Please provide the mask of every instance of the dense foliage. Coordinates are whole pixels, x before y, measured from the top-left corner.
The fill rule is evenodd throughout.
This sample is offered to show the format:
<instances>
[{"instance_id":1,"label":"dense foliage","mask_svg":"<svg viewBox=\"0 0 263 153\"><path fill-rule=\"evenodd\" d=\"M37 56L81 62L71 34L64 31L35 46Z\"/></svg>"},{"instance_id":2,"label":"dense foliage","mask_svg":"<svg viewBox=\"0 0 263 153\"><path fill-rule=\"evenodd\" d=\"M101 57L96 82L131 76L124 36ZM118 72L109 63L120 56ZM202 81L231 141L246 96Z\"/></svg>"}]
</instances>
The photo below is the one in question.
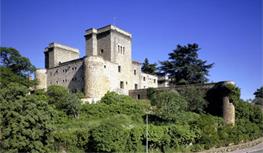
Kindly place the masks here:
<instances>
[{"instance_id":1,"label":"dense foliage","mask_svg":"<svg viewBox=\"0 0 263 153\"><path fill-rule=\"evenodd\" d=\"M20 55L20 54L16 49L12 48L10 48L0 47L0 66L6 68L7 68L13 72L14 73L23 76L27 76L35 70L35 68L31 63L29 59Z\"/></svg>"},{"instance_id":2,"label":"dense foliage","mask_svg":"<svg viewBox=\"0 0 263 153\"><path fill-rule=\"evenodd\" d=\"M200 50L199 46L196 44L189 44L186 46L177 45L177 48L172 52L167 55L169 55L169 59L165 61L160 62L161 66L159 71L165 75L168 75L170 79L172 84L188 84L199 83L203 83L208 81L207 77L208 75L209 69L212 68L213 64L205 64L208 62L203 60L199 59L198 55L198 51Z\"/></svg>"},{"instance_id":3,"label":"dense foliage","mask_svg":"<svg viewBox=\"0 0 263 153\"><path fill-rule=\"evenodd\" d=\"M253 103L262 107L263 109L263 87L259 87L261 88L257 89L255 93L254 92L255 98L255 100L254 98Z\"/></svg>"},{"instance_id":4,"label":"dense foliage","mask_svg":"<svg viewBox=\"0 0 263 153\"><path fill-rule=\"evenodd\" d=\"M50 86L47 91L41 90L32 91L33 81L29 80L23 75L6 66L1 66L0 93L0 152L70 152L74 153L95 152L144 152L147 146L151 152L183 152L198 151L215 147L226 146L255 139L263 135L263 114L256 105L252 105L240 99L240 90L236 86L230 85L223 86L219 85L209 91L206 95L201 91L193 86L179 92L175 91L164 91L156 90L151 88L147 90L147 94L150 101L146 100L136 100L129 97L112 92L108 92L97 104L80 104L81 93L73 94L66 89L60 86ZM236 126L225 126L222 118L218 113L212 114L211 104L219 107L214 110L221 108L218 104L219 99L222 94L230 96L230 101L236 106ZM24 69L23 74L30 74L30 69ZM14 56L3 56L6 58Z\"/></svg>"}]
</instances>

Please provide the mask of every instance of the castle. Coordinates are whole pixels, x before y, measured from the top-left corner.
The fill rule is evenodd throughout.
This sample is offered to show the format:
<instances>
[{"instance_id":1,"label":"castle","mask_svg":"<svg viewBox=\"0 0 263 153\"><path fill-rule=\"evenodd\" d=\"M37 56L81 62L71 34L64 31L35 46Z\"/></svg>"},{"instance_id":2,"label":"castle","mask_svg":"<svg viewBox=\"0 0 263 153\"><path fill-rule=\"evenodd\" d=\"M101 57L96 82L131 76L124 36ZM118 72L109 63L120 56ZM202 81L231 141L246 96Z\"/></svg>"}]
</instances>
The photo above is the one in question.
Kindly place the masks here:
<instances>
[{"instance_id":1,"label":"castle","mask_svg":"<svg viewBox=\"0 0 263 153\"><path fill-rule=\"evenodd\" d=\"M36 69L35 77L39 82L36 88L39 89L47 89L48 86L53 85L60 85L65 87L74 92L80 91L84 93L85 99L89 102L95 102L101 99L107 91L113 91L122 94L128 95L130 90L142 89L152 87L158 87L158 77L156 76L147 74L142 72L140 63L132 60L132 34L112 25L109 25L98 29L93 28L86 30L85 34L86 48L86 56L80 58L79 50L71 47L56 43L52 43L44 50L45 58L45 69Z\"/></svg>"}]
</instances>

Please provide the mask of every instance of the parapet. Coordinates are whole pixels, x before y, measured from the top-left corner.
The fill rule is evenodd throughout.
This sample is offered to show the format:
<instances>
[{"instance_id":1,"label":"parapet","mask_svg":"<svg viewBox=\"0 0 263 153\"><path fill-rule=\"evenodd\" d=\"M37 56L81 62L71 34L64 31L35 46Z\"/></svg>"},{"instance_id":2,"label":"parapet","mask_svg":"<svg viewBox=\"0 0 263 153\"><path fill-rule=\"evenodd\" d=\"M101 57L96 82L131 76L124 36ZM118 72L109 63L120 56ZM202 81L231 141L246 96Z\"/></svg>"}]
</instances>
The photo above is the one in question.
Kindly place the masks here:
<instances>
[{"instance_id":1,"label":"parapet","mask_svg":"<svg viewBox=\"0 0 263 153\"><path fill-rule=\"evenodd\" d=\"M132 37L131 33L130 33L115 26L111 25L107 25L107 26L100 28L97 29L93 28L87 29L85 33L85 36L93 33L97 34L112 30L113 31L115 31L126 36L130 37L130 38Z\"/></svg>"},{"instance_id":2,"label":"parapet","mask_svg":"<svg viewBox=\"0 0 263 153\"><path fill-rule=\"evenodd\" d=\"M52 42L52 44L51 42L47 48L45 48L45 52L48 52L50 48L60 48L65 50L74 52L79 54L79 49L74 48L64 45L58 43Z\"/></svg>"}]
</instances>

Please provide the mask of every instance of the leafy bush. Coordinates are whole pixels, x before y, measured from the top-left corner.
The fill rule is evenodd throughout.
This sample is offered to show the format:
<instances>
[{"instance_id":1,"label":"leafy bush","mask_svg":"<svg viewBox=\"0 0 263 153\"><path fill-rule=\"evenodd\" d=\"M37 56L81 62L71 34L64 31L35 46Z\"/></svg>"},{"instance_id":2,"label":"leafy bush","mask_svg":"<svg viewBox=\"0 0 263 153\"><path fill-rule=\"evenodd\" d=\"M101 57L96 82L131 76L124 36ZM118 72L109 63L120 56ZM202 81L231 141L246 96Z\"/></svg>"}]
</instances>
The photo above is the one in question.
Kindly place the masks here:
<instances>
[{"instance_id":1,"label":"leafy bush","mask_svg":"<svg viewBox=\"0 0 263 153\"><path fill-rule=\"evenodd\" d=\"M48 99L48 103L55 106L58 109L63 111L68 115L76 117L78 117L80 109L81 101L78 96L78 95L71 93L65 88L61 86L53 85L51 86L49 86L47 91Z\"/></svg>"},{"instance_id":2,"label":"leafy bush","mask_svg":"<svg viewBox=\"0 0 263 153\"><path fill-rule=\"evenodd\" d=\"M102 103L109 104L116 104L123 103L134 102L135 100L128 96L122 95L120 95L114 92L108 92L101 98L100 102Z\"/></svg>"},{"instance_id":3,"label":"leafy bush","mask_svg":"<svg viewBox=\"0 0 263 153\"><path fill-rule=\"evenodd\" d=\"M172 92L168 91L170 92L162 92L159 94L158 94L156 99L157 103L158 113L163 117L168 119L172 119L174 117L179 113L185 111L187 108L187 101L181 96L176 92L170 91Z\"/></svg>"},{"instance_id":4,"label":"leafy bush","mask_svg":"<svg viewBox=\"0 0 263 153\"><path fill-rule=\"evenodd\" d=\"M143 145L143 136L145 132L143 127L139 126L136 126L130 130L129 135L127 142L125 149L126 147L125 152L144 152L145 147Z\"/></svg>"},{"instance_id":5,"label":"leafy bush","mask_svg":"<svg viewBox=\"0 0 263 153\"><path fill-rule=\"evenodd\" d=\"M12 102L12 105L10 105L10 101L5 100L0 94L0 101L1 99L0 108L0 117L1 123L0 127L2 134L2 142L1 147L4 151L13 152L49 152L48 146L50 145L50 134L52 130L51 126L52 122L53 110L45 101L41 100L41 98L34 95L22 97L18 99L14 99Z\"/></svg>"},{"instance_id":6,"label":"leafy bush","mask_svg":"<svg viewBox=\"0 0 263 153\"><path fill-rule=\"evenodd\" d=\"M90 147L88 151L91 152L125 152L125 149L127 141L129 136L129 132L127 128L126 130L121 124L117 124L113 121L109 122L106 122L102 124L96 128L91 131L91 136L90 138L92 142L93 143L89 145Z\"/></svg>"},{"instance_id":7,"label":"leafy bush","mask_svg":"<svg viewBox=\"0 0 263 153\"><path fill-rule=\"evenodd\" d=\"M193 86L189 86L191 87L188 87L182 90L180 93L186 100L188 103L188 110L193 112L200 113L204 112L204 109L207 105L207 101L203 98L205 97L205 93L198 88Z\"/></svg>"},{"instance_id":8,"label":"leafy bush","mask_svg":"<svg viewBox=\"0 0 263 153\"><path fill-rule=\"evenodd\" d=\"M66 151L73 152L83 152L88 149L87 147L90 134L89 130L85 128L76 128L74 129L60 129L53 132L52 135L54 137L55 145L55 150L57 151L61 151L61 148L65 149Z\"/></svg>"},{"instance_id":9,"label":"leafy bush","mask_svg":"<svg viewBox=\"0 0 263 153\"><path fill-rule=\"evenodd\" d=\"M223 126L223 122L222 118L215 117L210 115L201 115L199 119L194 123L198 129L199 128L201 131L200 135L201 134L199 139L196 140L197 143L203 145L205 149L208 149L215 146L219 143L218 128L222 126Z\"/></svg>"},{"instance_id":10,"label":"leafy bush","mask_svg":"<svg viewBox=\"0 0 263 153\"><path fill-rule=\"evenodd\" d=\"M61 104L65 102L66 98L69 93L69 91L65 88L61 86L56 85L53 85L49 86L47 90L47 94L49 98L48 100L49 104L53 104L57 107L60 107Z\"/></svg>"},{"instance_id":11,"label":"leafy bush","mask_svg":"<svg viewBox=\"0 0 263 153\"><path fill-rule=\"evenodd\" d=\"M241 102L236 103L236 108L235 106L236 112L236 119L238 120L242 119L250 121L251 123L255 123L256 124L263 130L263 114L261 110L258 106L254 105L251 104L242 100L239 101Z\"/></svg>"}]
</instances>

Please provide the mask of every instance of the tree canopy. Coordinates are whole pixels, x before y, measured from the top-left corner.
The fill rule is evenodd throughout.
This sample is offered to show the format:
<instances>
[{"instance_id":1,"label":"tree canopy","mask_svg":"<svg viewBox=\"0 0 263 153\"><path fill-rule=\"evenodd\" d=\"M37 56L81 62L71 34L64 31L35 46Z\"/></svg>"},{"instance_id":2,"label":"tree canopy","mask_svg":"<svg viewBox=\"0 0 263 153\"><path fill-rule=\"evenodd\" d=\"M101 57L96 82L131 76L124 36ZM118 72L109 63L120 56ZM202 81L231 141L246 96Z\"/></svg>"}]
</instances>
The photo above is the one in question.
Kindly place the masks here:
<instances>
[{"instance_id":1,"label":"tree canopy","mask_svg":"<svg viewBox=\"0 0 263 153\"><path fill-rule=\"evenodd\" d=\"M207 77L209 72L209 69L213 67L213 64L207 64L207 61L199 59L198 54L199 49L200 51L198 44L193 43L195 44L189 44L184 46L178 45L177 44L177 48L167 55L169 55L169 56L168 60L160 62L161 65L159 69L161 74L166 75L170 78L172 84L189 84L200 83L204 83L208 81Z\"/></svg>"},{"instance_id":2,"label":"tree canopy","mask_svg":"<svg viewBox=\"0 0 263 153\"><path fill-rule=\"evenodd\" d=\"M149 74L155 75L157 70L156 66L158 65L154 63L155 64L150 64L148 59L146 57L144 61L145 62L143 62L141 70L142 70L142 72Z\"/></svg>"},{"instance_id":3,"label":"tree canopy","mask_svg":"<svg viewBox=\"0 0 263 153\"><path fill-rule=\"evenodd\" d=\"M253 103L257 104L258 105L262 105L263 107L263 86L261 87L255 91L254 96L255 94L255 100L254 98Z\"/></svg>"},{"instance_id":4,"label":"tree canopy","mask_svg":"<svg viewBox=\"0 0 263 153\"><path fill-rule=\"evenodd\" d=\"M35 71L35 67L33 66L28 58L21 56L21 55L16 49L12 48L1 47L0 50L0 66L3 67L9 68L10 70L16 74L23 76L27 76L33 72Z\"/></svg>"},{"instance_id":5,"label":"tree canopy","mask_svg":"<svg viewBox=\"0 0 263 153\"><path fill-rule=\"evenodd\" d=\"M36 81L32 81L28 78L31 73L34 72L35 68L31 63L28 58L21 56L19 52L16 49L12 48L1 47L0 50L0 88L7 87L8 87L9 83L14 82L29 87L35 85Z\"/></svg>"},{"instance_id":6,"label":"tree canopy","mask_svg":"<svg viewBox=\"0 0 263 153\"><path fill-rule=\"evenodd\" d=\"M258 89L256 91L254 94L256 98L263 98L263 86Z\"/></svg>"}]
</instances>

